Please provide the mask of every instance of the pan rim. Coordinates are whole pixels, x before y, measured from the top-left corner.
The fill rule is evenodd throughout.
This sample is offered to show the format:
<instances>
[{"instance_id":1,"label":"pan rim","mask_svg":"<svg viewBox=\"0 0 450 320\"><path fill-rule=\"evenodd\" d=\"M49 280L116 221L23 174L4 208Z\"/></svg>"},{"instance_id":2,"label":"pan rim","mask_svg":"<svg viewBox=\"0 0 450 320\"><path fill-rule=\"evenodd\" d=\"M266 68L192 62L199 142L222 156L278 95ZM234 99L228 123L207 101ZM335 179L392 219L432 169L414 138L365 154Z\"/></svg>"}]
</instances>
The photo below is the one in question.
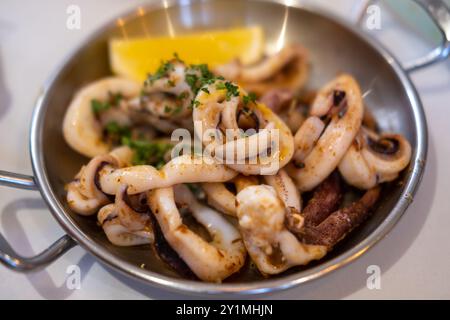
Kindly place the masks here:
<instances>
[{"instance_id":1,"label":"pan rim","mask_svg":"<svg viewBox=\"0 0 450 320\"><path fill-rule=\"evenodd\" d=\"M45 83L34 108L31 123L29 146L33 171L38 188L53 215L66 232L86 250L92 254L103 263L121 273L157 287L183 293L224 295L229 294L259 294L287 289L322 277L354 261L386 236L403 215L416 192L422 178L426 161L428 136L426 120L422 104L416 89L409 76L398 61L383 45L348 22L337 16L314 6L302 4L297 1L289 3L296 10L303 10L334 22L359 38L380 54L391 67L401 82L410 103L416 128L417 149L415 150L411 161L413 164L411 173L397 202L384 221L380 224L362 241L350 249L322 264L281 278L244 283L234 283L214 284L169 277L149 270L145 270L131 264L117 257L102 246L90 239L76 224L58 201L47 175L42 147L43 125L47 94L56 82L65 66L77 55L79 51L113 25L116 18L104 24L78 45L62 62ZM162 8L162 3L153 3L144 7L150 11ZM283 0L251 0L257 2L266 2L284 5ZM169 7L176 5L182 6L185 2L177 0L167 1ZM131 11L120 16L130 17L135 11ZM201 1L193 0L194 4Z\"/></svg>"}]
</instances>

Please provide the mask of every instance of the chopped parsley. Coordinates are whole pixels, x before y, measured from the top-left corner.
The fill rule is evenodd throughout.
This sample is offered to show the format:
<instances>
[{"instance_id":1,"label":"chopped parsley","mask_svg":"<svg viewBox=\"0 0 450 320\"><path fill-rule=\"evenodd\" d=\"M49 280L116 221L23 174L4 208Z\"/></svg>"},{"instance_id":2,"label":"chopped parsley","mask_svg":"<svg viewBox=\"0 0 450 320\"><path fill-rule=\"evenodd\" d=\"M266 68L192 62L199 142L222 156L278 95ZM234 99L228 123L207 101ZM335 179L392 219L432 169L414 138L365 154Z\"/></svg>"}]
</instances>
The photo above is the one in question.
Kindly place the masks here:
<instances>
[{"instance_id":1,"label":"chopped parsley","mask_svg":"<svg viewBox=\"0 0 450 320\"><path fill-rule=\"evenodd\" d=\"M216 84L216 89L219 90L225 90L226 88L225 84L224 82L220 82Z\"/></svg>"},{"instance_id":2,"label":"chopped parsley","mask_svg":"<svg viewBox=\"0 0 450 320\"><path fill-rule=\"evenodd\" d=\"M108 92L108 99L109 101L112 106L118 106L119 104L123 98L123 97L122 93L118 92L116 93Z\"/></svg>"},{"instance_id":3,"label":"chopped parsley","mask_svg":"<svg viewBox=\"0 0 450 320\"><path fill-rule=\"evenodd\" d=\"M243 96L243 100L244 106L246 106L250 103L255 103L256 101L256 94L254 93L250 93L247 95Z\"/></svg>"},{"instance_id":4,"label":"chopped parsley","mask_svg":"<svg viewBox=\"0 0 450 320\"><path fill-rule=\"evenodd\" d=\"M114 106L118 106L120 102L123 98L123 96L120 92L116 93L108 92L108 100L104 102L101 101L97 99L92 99L91 102L91 109L94 114L100 114L100 113L109 109Z\"/></svg>"},{"instance_id":5,"label":"chopped parsley","mask_svg":"<svg viewBox=\"0 0 450 320\"><path fill-rule=\"evenodd\" d=\"M130 136L130 129L126 126L120 126L117 122L113 121L110 121L105 127L105 129L108 134L116 134L122 136Z\"/></svg>"},{"instance_id":6,"label":"chopped parsley","mask_svg":"<svg viewBox=\"0 0 450 320\"><path fill-rule=\"evenodd\" d=\"M185 76L185 80L186 82L190 87L193 92L195 92L197 89L198 84L199 80L199 77L195 74L186 74Z\"/></svg>"},{"instance_id":7,"label":"chopped parsley","mask_svg":"<svg viewBox=\"0 0 450 320\"><path fill-rule=\"evenodd\" d=\"M122 126L116 122L114 121L110 121L112 122L107 123L104 128L104 134L106 139L113 145L118 145L120 144L123 137L130 137L131 135L131 131L129 127L127 126Z\"/></svg>"},{"instance_id":8,"label":"chopped parsley","mask_svg":"<svg viewBox=\"0 0 450 320\"><path fill-rule=\"evenodd\" d=\"M213 84L218 80L222 81L216 84L216 89L227 89L226 98L227 102L234 96L239 96L239 91L238 86L232 84L231 82L227 81L221 76L216 77L209 69L207 64L192 64L186 67L185 76L185 80L192 92L193 96L196 96L200 90L209 94L210 92L206 86ZM146 85L151 84L156 80L160 79L168 75L170 71L174 70L173 62L177 62L184 63L179 57L177 53L174 53L174 58L170 61L162 61L160 66L154 74L150 74L145 82ZM182 92L177 98L179 101L189 97L189 92ZM191 108L198 106L199 102L192 99L190 107ZM168 86L174 86L175 84L172 80L168 79Z\"/></svg>"},{"instance_id":9,"label":"chopped parsley","mask_svg":"<svg viewBox=\"0 0 450 320\"><path fill-rule=\"evenodd\" d=\"M92 99L91 102L91 107L92 111L94 114L98 114L109 109L112 106L107 102L102 102L96 99Z\"/></svg>"},{"instance_id":10,"label":"chopped parsley","mask_svg":"<svg viewBox=\"0 0 450 320\"><path fill-rule=\"evenodd\" d=\"M189 85L194 96L196 96L201 89L203 91L209 94L209 90L205 86L213 83L216 79L212 72L209 69L207 64L192 64L187 68L185 78L186 83ZM193 99L191 102L191 107L195 106L196 103Z\"/></svg>"},{"instance_id":11,"label":"chopped parsley","mask_svg":"<svg viewBox=\"0 0 450 320\"><path fill-rule=\"evenodd\" d=\"M200 101L196 100L193 100L192 104L194 107L198 107L200 105Z\"/></svg>"},{"instance_id":12,"label":"chopped parsley","mask_svg":"<svg viewBox=\"0 0 450 320\"><path fill-rule=\"evenodd\" d=\"M122 137L122 144L128 146L135 151L134 152L132 163L134 165L142 165L149 164L154 166L158 168L162 167L165 163L164 158L166 152L172 149L173 145L168 143L158 142L151 142L144 140L136 139L132 139L128 137Z\"/></svg>"},{"instance_id":13,"label":"chopped parsley","mask_svg":"<svg viewBox=\"0 0 450 320\"><path fill-rule=\"evenodd\" d=\"M170 72L174 70L174 66L172 62L170 61L164 61L166 62L161 62L161 64L157 70L154 74L149 74L144 84L146 85L151 84L155 81L160 79L168 75L169 73Z\"/></svg>"},{"instance_id":14,"label":"chopped parsley","mask_svg":"<svg viewBox=\"0 0 450 320\"><path fill-rule=\"evenodd\" d=\"M216 84L216 89L219 90L226 90L226 100L229 101L233 96L235 97L240 95L239 90L238 86L237 86L232 83L228 81L224 82L220 82Z\"/></svg>"},{"instance_id":15,"label":"chopped parsley","mask_svg":"<svg viewBox=\"0 0 450 320\"><path fill-rule=\"evenodd\" d=\"M177 114L181 112L183 108L183 107L182 105L178 105L173 111L173 114Z\"/></svg>"},{"instance_id":16,"label":"chopped parsley","mask_svg":"<svg viewBox=\"0 0 450 320\"><path fill-rule=\"evenodd\" d=\"M184 91L177 96L177 100L182 100L188 97L189 95L190 94L186 91Z\"/></svg>"},{"instance_id":17,"label":"chopped parsley","mask_svg":"<svg viewBox=\"0 0 450 320\"><path fill-rule=\"evenodd\" d=\"M164 108L164 113L170 113L172 110L172 108L166 105Z\"/></svg>"},{"instance_id":18,"label":"chopped parsley","mask_svg":"<svg viewBox=\"0 0 450 320\"><path fill-rule=\"evenodd\" d=\"M174 107L171 107L167 105L165 105L164 108L164 113L169 114L170 114L174 115L180 113L182 111L183 107L182 105L178 105Z\"/></svg>"}]
</instances>

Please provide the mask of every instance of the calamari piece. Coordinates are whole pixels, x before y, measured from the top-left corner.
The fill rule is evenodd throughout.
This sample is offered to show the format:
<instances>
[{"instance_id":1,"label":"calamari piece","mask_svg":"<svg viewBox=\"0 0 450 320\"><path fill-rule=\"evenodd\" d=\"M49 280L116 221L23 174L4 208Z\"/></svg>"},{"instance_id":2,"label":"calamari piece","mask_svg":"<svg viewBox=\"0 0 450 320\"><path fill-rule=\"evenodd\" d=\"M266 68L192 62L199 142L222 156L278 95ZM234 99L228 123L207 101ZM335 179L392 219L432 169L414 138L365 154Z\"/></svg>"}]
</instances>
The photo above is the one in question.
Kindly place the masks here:
<instances>
[{"instance_id":1,"label":"calamari piece","mask_svg":"<svg viewBox=\"0 0 450 320\"><path fill-rule=\"evenodd\" d=\"M264 185L249 186L237 194L237 214L239 221L239 227L244 240L245 245L249 254L259 270L266 275L281 273L291 267L298 265L304 265L314 260L322 258L327 253L327 247L320 245L309 245L301 243L297 239L291 232L287 230L284 224L286 209L283 203L277 196L276 192L272 187Z\"/></svg>"},{"instance_id":2,"label":"calamari piece","mask_svg":"<svg viewBox=\"0 0 450 320\"><path fill-rule=\"evenodd\" d=\"M299 168L292 166L289 169L289 174L295 179L300 191L309 191L313 189L329 176L338 165L350 146L358 132L361 126L363 114L363 107L362 98L359 86L353 77L344 74L335 79L320 90L311 108L311 115L318 117L328 116L330 120L314 147L309 153L303 161L303 165Z\"/></svg>"},{"instance_id":3,"label":"calamari piece","mask_svg":"<svg viewBox=\"0 0 450 320\"><path fill-rule=\"evenodd\" d=\"M254 92L258 95L262 95L269 90L275 88L286 88L296 91L300 89L306 81L308 74L308 56L305 49L297 45L289 45L278 52L271 56L267 57L255 65L247 66L242 65L239 61L235 60L227 64L220 66L215 69L216 73L225 77L225 78L238 83L250 92Z\"/></svg>"},{"instance_id":4,"label":"calamari piece","mask_svg":"<svg viewBox=\"0 0 450 320\"><path fill-rule=\"evenodd\" d=\"M145 125L149 125L159 131L167 134L171 134L175 130L181 127L191 130L192 124L191 125L192 120L191 117L188 117L180 119L167 118L163 118L148 111L142 107L141 102L141 98L138 97L133 99L128 102L130 119L136 124Z\"/></svg>"},{"instance_id":5,"label":"calamari piece","mask_svg":"<svg viewBox=\"0 0 450 320\"><path fill-rule=\"evenodd\" d=\"M183 155L172 159L159 170L152 166L148 165L142 165L123 168L117 168L111 165L104 165L98 174L98 179L100 188L104 193L112 195L116 193L120 186L124 184L128 186L128 194L135 194L145 192L153 189L169 187L180 183L223 182L230 180L236 176L236 172L219 163L212 158L201 155Z\"/></svg>"},{"instance_id":6,"label":"calamari piece","mask_svg":"<svg viewBox=\"0 0 450 320\"><path fill-rule=\"evenodd\" d=\"M212 282L220 282L241 269L244 264L246 256L246 251L238 230L233 226L219 213L199 203L187 187L180 185L175 188L176 202L173 188L164 188L151 191L148 195L149 204L167 241L171 246L201 280ZM209 243L185 225L182 220L176 203L186 207L190 210L195 220L205 227L212 239Z\"/></svg>"},{"instance_id":7,"label":"calamari piece","mask_svg":"<svg viewBox=\"0 0 450 320\"><path fill-rule=\"evenodd\" d=\"M303 164L303 162L312 150L323 131L325 127L324 122L319 118L315 116L311 116L305 120L305 121L296 133L294 137L294 145L295 151L293 159L297 164Z\"/></svg>"},{"instance_id":8,"label":"calamari piece","mask_svg":"<svg viewBox=\"0 0 450 320\"><path fill-rule=\"evenodd\" d=\"M109 241L113 244L117 246L135 246L140 245L149 244L153 243L154 239L154 235L152 229L148 227L146 227L140 230L131 231L123 225L118 217L118 213L114 204L108 204L100 209L97 216L99 224L101 225Z\"/></svg>"},{"instance_id":9,"label":"calamari piece","mask_svg":"<svg viewBox=\"0 0 450 320\"><path fill-rule=\"evenodd\" d=\"M79 191L80 187L80 182L78 179L71 182L66 186L67 192L66 200L70 208L75 212L81 215L88 216L95 214L97 212L98 208L105 204L105 202L96 198L89 198L85 196Z\"/></svg>"},{"instance_id":10,"label":"calamari piece","mask_svg":"<svg viewBox=\"0 0 450 320\"><path fill-rule=\"evenodd\" d=\"M253 186L259 184L259 180L257 176L251 176L239 175L233 179L232 182L234 183L236 190L237 193L249 186Z\"/></svg>"},{"instance_id":11,"label":"calamari piece","mask_svg":"<svg viewBox=\"0 0 450 320\"><path fill-rule=\"evenodd\" d=\"M149 210L146 201L145 193L138 195L131 196L127 194L128 185L122 185L119 189L116 195L115 200L115 207L119 221L124 227L131 231L138 231L143 229L148 228L149 222ZM134 203L134 206L131 204ZM134 199L130 198L134 197Z\"/></svg>"},{"instance_id":12,"label":"calamari piece","mask_svg":"<svg viewBox=\"0 0 450 320\"><path fill-rule=\"evenodd\" d=\"M99 187L98 178L98 171L103 167L108 164L117 167L119 166L117 159L109 154L105 154L93 158L86 166L84 166L80 172L80 187L79 189L80 193L89 198L96 198L100 199L107 200L107 197Z\"/></svg>"},{"instance_id":13,"label":"calamari piece","mask_svg":"<svg viewBox=\"0 0 450 320\"><path fill-rule=\"evenodd\" d=\"M224 183L213 182L209 183L202 183L202 187L207 197L207 201L210 206L216 209L225 214L232 216L236 216L236 206L235 195L228 189Z\"/></svg>"},{"instance_id":14,"label":"calamari piece","mask_svg":"<svg viewBox=\"0 0 450 320\"><path fill-rule=\"evenodd\" d=\"M207 151L229 167L241 173L248 175L263 174L261 175L273 174L288 163L293 154L293 138L290 130L281 119L265 106L255 101L246 100L246 92L241 88L230 83L235 89L233 94L226 88L222 89L225 85L222 80L218 80L197 94L196 100L199 104L194 108L193 115L195 133L201 140ZM246 134L243 130L250 130L251 134Z\"/></svg>"},{"instance_id":15,"label":"calamari piece","mask_svg":"<svg viewBox=\"0 0 450 320\"><path fill-rule=\"evenodd\" d=\"M133 152L128 146L122 146L112 150L110 153L94 157L88 164L82 167L75 177L74 181L70 182L67 186L67 201L70 208L75 212L81 215L94 215L100 207L108 204L111 200L99 187L99 171L105 166L123 167L124 166L129 165L133 156Z\"/></svg>"},{"instance_id":16,"label":"calamari piece","mask_svg":"<svg viewBox=\"0 0 450 320\"><path fill-rule=\"evenodd\" d=\"M109 154L110 155L115 158L119 167L124 167L131 166L134 154L134 152L130 147L126 146L121 146L112 150Z\"/></svg>"},{"instance_id":17,"label":"calamari piece","mask_svg":"<svg viewBox=\"0 0 450 320\"><path fill-rule=\"evenodd\" d=\"M66 141L74 150L90 158L99 155L107 153L110 149L110 145L103 141L103 136L102 127L95 115L90 104L94 99L103 102L108 100L111 93L115 94L119 93L125 98L130 98L138 96L141 88L140 84L131 80L118 77L109 77L94 82L83 88L76 93L67 110L63 122L63 134Z\"/></svg>"},{"instance_id":18,"label":"calamari piece","mask_svg":"<svg viewBox=\"0 0 450 320\"><path fill-rule=\"evenodd\" d=\"M283 203L287 211L286 216L287 224L294 228L299 229L303 226L304 220L300 213L302 204L300 195L296 186L285 170L281 169L276 175L270 176L265 176L265 180L267 184L274 188L278 196Z\"/></svg>"},{"instance_id":19,"label":"calamari piece","mask_svg":"<svg viewBox=\"0 0 450 320\"><path fill-rule=\"evenodd\" d=\"M191 116L191 102L194 97L191 87L186 80L187 71L188 69L185 64L175 59L170 61L165 64L167 71L156 79L150 79L145 82L140 102L142 107L158 118L166 118L179 119ZM191 75L194 71L190 71Z\"/></svg>"},{"instance_id":20,"label":"calamari piece","mask_svg":"<svg viewBox=\"0 0 450 320\"><path fill-rule=\"evenodd\" d=\"M70 208L79 214L84 215L92 215L97 212L98 208L110 202L109 198L98 188L98 171L107 164L111 164L118 166L117 158L107 154L94 157L87 165L82 167L75 180L67 185L67 200Z\"/></svg>"},{"instance_id":21,"label":"calamari piece","mask_svg":"<svg viewBox=\"0 0 450 320\"><path fill-rule=\"evenodd\" d=\"M410 161L411 157L411 147L408 141L402 135L385 133L379 135L365 127L360 130L358 137L348 150L339 165L339 170L347 183L361 189L369 189L380 183L395 180L401 171L406 168Z\"/></svg>"},{"instance_id":22,"label":"calamari piece","mask_svg":"<svg viewBox=\"0 0 450 320\"><path fill-rule=\"evenodd\" d=\"M209 205L223 213L232 216L236 216L236 192L238 192L244 188L251 185L258 185L258 179L253 176L247 176L239 175L230 181L226 184L217 182L203 183L201 185L207 197L207 201ZM235 190L235 192L230 191L227 187L228 184L232 184Z\"/></svg>"}]
</instances>

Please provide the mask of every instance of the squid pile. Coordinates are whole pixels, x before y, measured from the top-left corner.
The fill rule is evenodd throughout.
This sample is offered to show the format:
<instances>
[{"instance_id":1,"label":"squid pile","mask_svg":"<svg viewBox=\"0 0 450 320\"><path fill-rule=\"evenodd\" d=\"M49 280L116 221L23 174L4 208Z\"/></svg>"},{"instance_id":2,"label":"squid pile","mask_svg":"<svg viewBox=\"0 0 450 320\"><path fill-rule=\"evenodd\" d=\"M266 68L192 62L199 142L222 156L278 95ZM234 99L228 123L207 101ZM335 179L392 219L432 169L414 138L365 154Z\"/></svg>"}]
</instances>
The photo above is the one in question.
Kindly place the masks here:
<instances>
[{"instance_id":1,"label":"squid pile","mask_svg":"<svg viewBox=\"0 0 450 320\"><path fill-rule=\"evenodd\" d=\"M206 64L189 65L176 56L165 62L142 83L115 76L100 79L80 89L75 95L67 109L62 127L64 138L70 147L89 159L66 185L68 207L75 213L88 217L95 216L109 242L117 246L147 246L154 249L161 259L183 276L209 282L221 282L238 272L250 261L263 277L268 277L321 259L374 212L384 184L396 180L410 163L412 151L409 141L400 134L379 131L367 117L368 112L357 80L351 74L339 74L315 92L305 90L309 66L307 50L298 45L290 45L248 67L236 60L210 70ZM360 196L353 202L343 201L348 190L353 190Z\"/></svg>"}]
</instances>

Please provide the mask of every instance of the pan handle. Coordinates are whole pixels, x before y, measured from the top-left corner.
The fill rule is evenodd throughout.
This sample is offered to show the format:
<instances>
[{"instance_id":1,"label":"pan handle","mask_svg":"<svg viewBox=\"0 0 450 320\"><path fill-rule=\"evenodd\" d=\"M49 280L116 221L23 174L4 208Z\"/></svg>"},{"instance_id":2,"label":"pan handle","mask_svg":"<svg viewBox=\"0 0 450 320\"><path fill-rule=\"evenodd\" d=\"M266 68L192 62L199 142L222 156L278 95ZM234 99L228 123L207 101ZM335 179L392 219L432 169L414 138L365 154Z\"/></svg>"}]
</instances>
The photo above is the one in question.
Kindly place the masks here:
<instances>
[{"instance_id":1,"label":"pan handle","mask_svg":"<svg viewBox=\"0 0 450 320\"><path fill-rule=\"evenodd\" d=\"M0 263L13 270L23 272L34 271L42 268L50 264L76 245L76 243L70 236L66 235L63 236L52 244L41 253L31 257L24 257L15 252L0 232ZM7 172L0 170L0 185L22 189L31 190L36 190L38 189L33 177L25 175Z\"/></svg>"},{"instance_id":2,"label":"pan handle","mask_svg":"<svg viewBox=\"0 0 450 320\"><path fill-rule=\"evenodd\" d=\"M450 10L443 0L412 0L421 6L427 13L438 28L442 36L442 43L426 55L415 60L404 64L404 70L410 73L444 60L448 58L450 54ZM367 9L375 0L369 0L365 2L358 19L358 24L361 24Z\"/></svg>"}]
</instances>

